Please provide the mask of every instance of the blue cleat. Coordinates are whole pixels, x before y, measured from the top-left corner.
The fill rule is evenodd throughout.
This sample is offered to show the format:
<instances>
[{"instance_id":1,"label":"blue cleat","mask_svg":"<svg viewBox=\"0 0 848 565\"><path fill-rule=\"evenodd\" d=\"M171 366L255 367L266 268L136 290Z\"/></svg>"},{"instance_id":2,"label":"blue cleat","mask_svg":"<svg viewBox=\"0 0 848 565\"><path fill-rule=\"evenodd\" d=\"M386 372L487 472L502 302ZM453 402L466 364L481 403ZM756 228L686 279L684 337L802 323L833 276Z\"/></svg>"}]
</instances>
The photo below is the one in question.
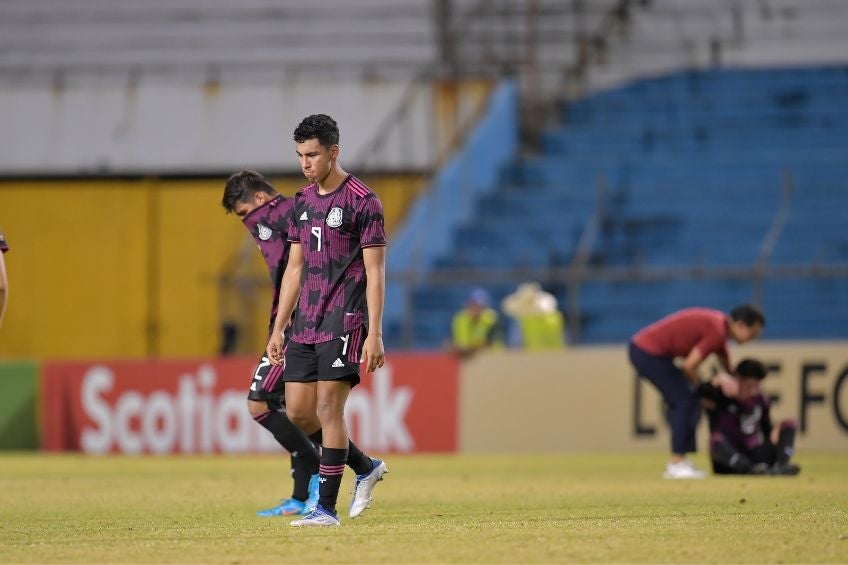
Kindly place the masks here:
<instances>
[{"instance_id":1,"label":"blue cleat","mask_svg":"<svg viewBox=\"0 0 848 565\"><path fill-rule=\"evenodd\" d=\"M308 487L308 497L304 504L304 508L301 514L306 515L311 513L316 507L318 503L319 497L320 476L316 473L311 476Z\"/></svg>"},{"instance_id":2,"label":"blue cleat","mask_svg":"<svg viewBox=\"0 0 848 565\"><path fill-rule=\"evenodd\" d=\"M349 516L352 518L358 517L369 506L372 499L372 493L374 488L379 481L383 480L383 475L389 472L386 465L382 460L371 458L372 462L372 469L368 473L361 475L357 475L355 479L353 497L350 505Z\"/></svg>"},{"instance_id":3,"label":"blue cleat","mask_svg":"<svg viewBox=\"0 0 848 565\"><path fill-rule=\"evenodd\" d=\"M294 527L330 526L335 526L337 527L341 525L339 519L332 513L326 510L319 504L318 504L312 512L300 519L292 521L290 525Z\"/></svg>"},{"instance_id":4,"label":"blue cleat","mask_svg":"<svg viewBox=\"0 0 848 565\"><path fill-rule=\"evenodd\" d=\"M257 516L264 517L286 516L302 514L304 511L305 503L295 499L283 499L280 504L269 509L257 511Z\"/></svg>"}]
</instances>

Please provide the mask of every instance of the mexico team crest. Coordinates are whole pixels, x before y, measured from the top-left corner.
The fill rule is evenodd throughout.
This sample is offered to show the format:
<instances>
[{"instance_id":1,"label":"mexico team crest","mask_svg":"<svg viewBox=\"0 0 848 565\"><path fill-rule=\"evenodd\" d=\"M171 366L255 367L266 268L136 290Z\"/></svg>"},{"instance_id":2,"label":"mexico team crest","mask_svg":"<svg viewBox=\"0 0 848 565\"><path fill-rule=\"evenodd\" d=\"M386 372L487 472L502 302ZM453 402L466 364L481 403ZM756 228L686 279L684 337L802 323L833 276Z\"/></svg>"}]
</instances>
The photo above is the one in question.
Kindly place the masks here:
<instances>
[{"instance_id":1,"label":"mexico team crest","mask_svg":"<svg viewBox=\"0 0 848 565\"><path fill-rule=\"evenodd\" d=\"M331 227L338 227L342 224L342 220L343 212L341 208L337 207L333 207L330 211L326 218L326 224Z\"/></svg>"},{"instance_id":2,"label":"mexico team crest","mask_svg":"<svg viewBox=\"0 0 848 565\"><path fill-rule=\"evenodd\" d=\"M270 239L272 235L272 230L266 226L261 224L257 224L258 234L259 240L266 241Z\"/></svg>"}]
</instances>

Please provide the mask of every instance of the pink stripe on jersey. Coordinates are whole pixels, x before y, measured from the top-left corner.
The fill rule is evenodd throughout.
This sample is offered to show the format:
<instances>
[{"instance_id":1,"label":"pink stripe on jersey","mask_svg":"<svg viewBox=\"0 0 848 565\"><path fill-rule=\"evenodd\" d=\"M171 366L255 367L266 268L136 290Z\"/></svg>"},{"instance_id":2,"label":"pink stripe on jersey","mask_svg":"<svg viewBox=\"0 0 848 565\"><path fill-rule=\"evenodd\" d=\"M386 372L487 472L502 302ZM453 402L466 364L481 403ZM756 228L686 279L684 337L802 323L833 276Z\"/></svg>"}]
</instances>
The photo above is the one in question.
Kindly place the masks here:
<instances>
[{"instance_id":1,"label":"pink stripe on jersey","mask_svg":"<svg viewBox=\"0 0 848 565\"><path fill-rule=\"evenodd\" d=\"M255 422L260 422L262 421L270 415L271 411L269 410L268 410L254 417Z\"/></svg>"},{"instance_id":2,"label":"pink stripe on jersey","mask_svg":"<svg viewBox=\"0 0 848 565\"><path fill-rule=\"evenodd\" d=\"M362 325L350 334L348 347L347 360L351 363L358 363L362 345L364 332Z\"/></svg>"},{"instance_id":3,"label":"pink stripe on jersey","mask_svg":"<svg viewBox=\"0 0 848 565\"><path fill-rule=\"evenodd\" d=\"M352 176L349 180L348 184L354 192L358 195L362 197L367 196L371 191Z\"/></svg>"},{"instance_id":4,"label":"pink stripe on jersey","mask_svg":"<svg viewBox=\"0 0 848 565\"><path fill-rule=\"evenodd\" d=\"M334 476L343 475L345 465L344 464L340 465L319 465L319 472L321 475Z\"/></svg>"}]
</instances>

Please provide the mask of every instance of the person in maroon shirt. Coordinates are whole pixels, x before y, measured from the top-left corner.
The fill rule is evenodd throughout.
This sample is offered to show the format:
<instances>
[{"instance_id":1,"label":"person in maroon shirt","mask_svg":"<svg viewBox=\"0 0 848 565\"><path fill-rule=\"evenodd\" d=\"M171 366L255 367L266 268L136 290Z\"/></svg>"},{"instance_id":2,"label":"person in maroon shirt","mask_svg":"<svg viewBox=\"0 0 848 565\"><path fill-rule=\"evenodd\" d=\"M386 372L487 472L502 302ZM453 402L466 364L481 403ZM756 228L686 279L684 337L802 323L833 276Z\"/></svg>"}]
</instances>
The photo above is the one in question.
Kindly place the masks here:
<instances>
[{"instance_id":1,"label":"person in maroon shirt","mask_svg":"<svg viewBox=\"0 0 848 565\"><path fill-rule=\"evenodd\" d=\"M702 382L697 369L709 355L716 354L724 372L719 375L717 381L730 395L738 383L729 374L731 367L726 343L728 339L743 343L758 338L765 324L765 317L759 309L751 305L744 305L733 309L729 315L719 311L703 308L692 308L681 310L650 325L635 334L629 343L629 357L639 376L645 378L655 386L662 396L666 406L666 417L671 429L671 457L664 474L665 478L701 478L706 475L704 471L695 468L686 457L687 453L696 451L696 429L700 418L701 408L697 390ZM682 359L682 366L675 365L675 359Z\"/></svg>"},{"instance_id":2,"label":"person in maroon shirt","mask_svg":"<svg viewBox=\"0 0 848 565\"><path fill-rule=\"evenodd\" d=\"M714 472L720 474L798 475L801 467L790 462L793 453L797 424L792 419L782 420L776 430L771 420L769 399L761 392L760 383L767 377L767 369L763 363L754 359L745 359L736 366L733 374L738 381L738 389L734 397L726 396L719 383L707 382L701 384L698 391L707 412L710 428L710 455Z\"/></svg>"},{"instance_id":3,"label":"person in maroon shirt","mask_svg":"<svg viewBox=\"0 0 848 565\"><path fill-rule=\"evenodd\" d=\"M289 417L309 434L319 424L323 434L320 467L319 503L314 511L302 519L293 521L291 526L340 526L336 505L345 464L351 449L344 418L344 408L350 392L360 381L360 363L364 360L367 372L371 372L383 366L382 318L385 287L385 236L382 204L376 194L357 178L343 170L339 163L339 131L336 123L330 116L319 114L306 117L295 129L293 137L302 172L311 184L296 193L289 229L290 255L281 285L279 310L267 348L268 355L274 365L284 365L283 377L286 383ZM357 517L370 503L372 489L387 471L386 463L370 457L356 472L353 497L349 510L349 517ZM294 312L290 334L282 332Z\"/></svg>"},{"instance_id":4,"label":"person in maroon shirt","mask_svg":"<svg viewBox=\"0 0 848 565\"><path fill-rule=\"evenodd\" d=\"M5 264L4 255L9 249L2 231L0 229L0 326L2 326L3 317L5 312L8 294L8 281Z\"/></svg>"}]
</instances>

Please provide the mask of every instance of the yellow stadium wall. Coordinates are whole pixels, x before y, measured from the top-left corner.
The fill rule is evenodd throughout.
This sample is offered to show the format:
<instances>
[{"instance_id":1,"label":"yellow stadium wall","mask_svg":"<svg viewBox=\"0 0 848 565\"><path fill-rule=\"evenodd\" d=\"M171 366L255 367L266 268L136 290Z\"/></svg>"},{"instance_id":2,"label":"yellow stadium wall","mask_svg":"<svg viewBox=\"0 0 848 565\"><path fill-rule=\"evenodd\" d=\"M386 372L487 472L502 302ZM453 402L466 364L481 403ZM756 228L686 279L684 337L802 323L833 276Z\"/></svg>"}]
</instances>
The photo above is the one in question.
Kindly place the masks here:
<instances>
[{"instance_id":1,"label":"yellow stadium wall","mask_svg":"<svg viewBox=\"0 0 848 565\"><path fill-rule=\"evenodd\" d=\"M190 180L126 180L0 181L0 224L12 250L5 256L10 280L9 306L0 335L0 358L183 357L215 354L219 346L221 318L234 313L247 324L239 352L256 351L264 342L271 291L264 263L238 219L225 214L219 203L225 178ZM387 230L390 234L425 183L420 175L364 177L381 197L386 213ZM234 301L218 286L220 277L240 254L248 259L243 271L257 281L249 301ZM279 191L290 196L305 183L298 177L272 179Z\"/></svg>"},{"instance_id":2,"label":"yellow stadium wall","mask_svg":"<svg viewBox=\"0 0 848 565\"><path fill-rule=\"evenodd\" d=\"M0 331L0 354L6 358L48 355L63 357L90 355L143 356L147 302L145 288L148 271L146 260L148 241L147 218L151 185L143 181L105 183L98 185L73 181L52 182L3 183L0 187L0 221L11 249L5 256L9 279L9 302L3 327Z\"/></svg>"}]
</instances>

